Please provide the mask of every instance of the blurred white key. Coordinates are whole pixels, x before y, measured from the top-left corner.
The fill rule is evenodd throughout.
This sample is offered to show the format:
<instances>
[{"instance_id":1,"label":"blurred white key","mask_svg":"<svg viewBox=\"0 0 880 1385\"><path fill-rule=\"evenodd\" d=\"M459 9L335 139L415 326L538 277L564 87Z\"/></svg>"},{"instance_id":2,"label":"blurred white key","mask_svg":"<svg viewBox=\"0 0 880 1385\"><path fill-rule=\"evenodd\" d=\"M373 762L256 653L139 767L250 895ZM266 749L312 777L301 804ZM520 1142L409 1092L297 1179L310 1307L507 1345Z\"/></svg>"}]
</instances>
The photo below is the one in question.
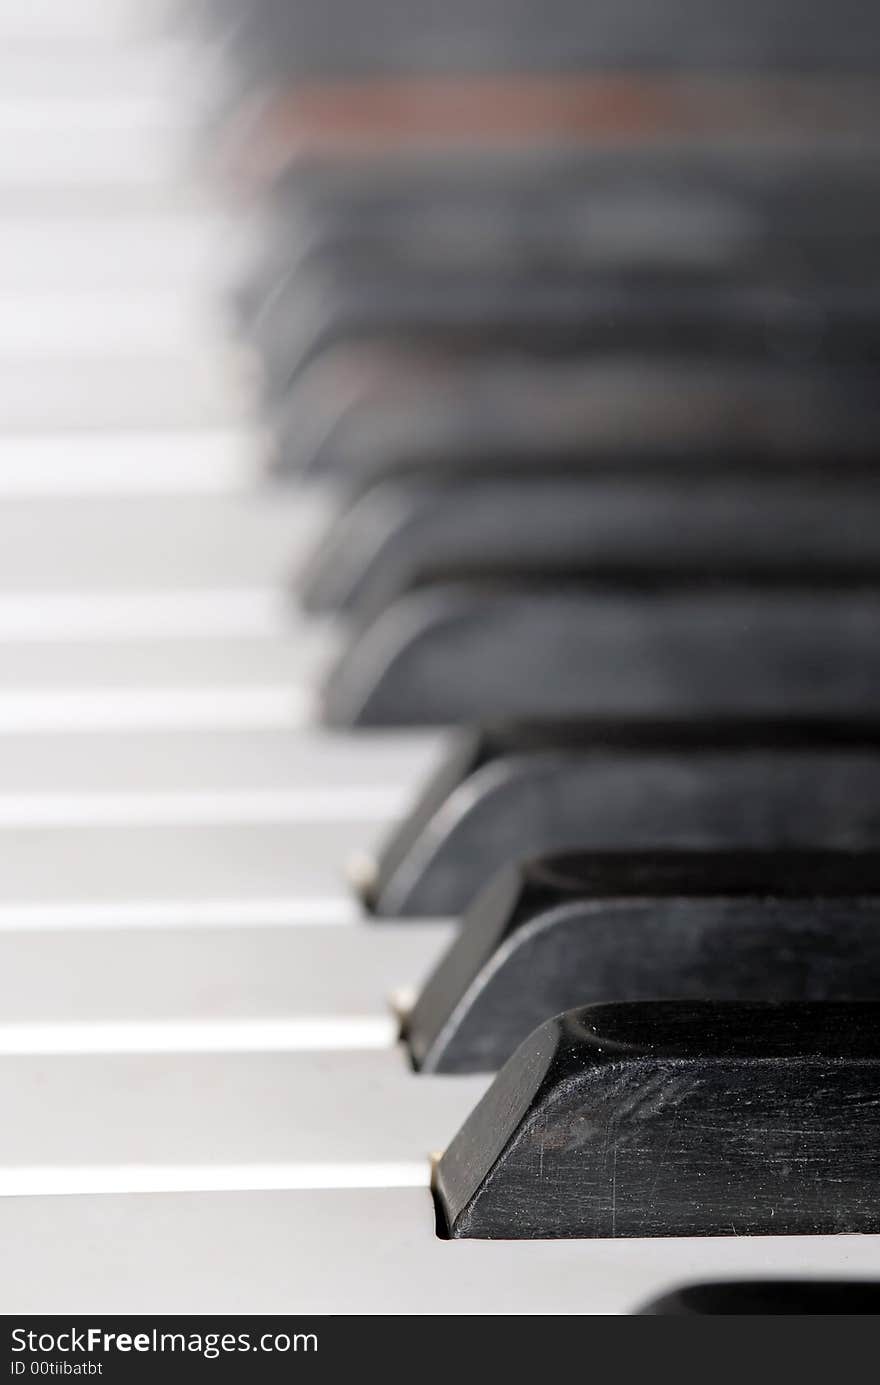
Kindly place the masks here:
<instances>
[{"instance_id":1,"label":"blurred white key","mask_svg":"<svg viewBox=\"0 0 880 1385\"><path fill-rule=\"evenodd\" d=\"M160 826L0 828L0 926L18 929L30 927L154 926L223 923L245 926L269 923L333 924L357 921L361 908L345 877L346 863L373 846L391 824L372 814L366 819L264 823L164 824Z\"/></svg>"},{"instance_id":2,"label":"blurred white key","mask_svg":"<svg viewBox=\"0 0 880 1385\"><path fill-rule=\"evenodd\" d=\"M327 507L318 495L304 496L295 488L267 488L250 495L201 495L106 497L95 496L16 501L2 496L3 447L0 443L0 603L16 592L32 596L44 592L119 595L128 591L198 590L265 586L273 582L282 593L316 545L328 521ZM123 448L116 470L136 469L135 459L126 460Z\"/></svg>"},{"instance_id":3,"label":"blurred white key","mask_svg":"<svg viewBox=\"0 0 880 1385\"><path fill-rule=\"evenodd\" d=\"M34 640L0 642L0 708L7 693L64 697L66 691L130 692L137 697L156 691L213 689L219 696L226 689L278 686L297 694L314 683L327 656L334 650L338 633L323 627L300 625L292 617L289 632L282 636L180 638L83 640L41 642Z\"/></svg>"},{"instance_id":4,"label":"blurred white key","mask_svg":"<svg viewBox=\"0 0 880 1385\"><path fill-rule=\"evenodd\" d=\"M282 639L289 634L310 657L314 649L332 651L339 641L329 626L301 624L291 611L291 597L279 586L235 586L221 587L114 589L30 591L0 595L0 645L57 642L65 644L111 640L193 640L222 638L263 640Z\"/></svg>"},{"instance_id":5,"label":"blurred white key","mask_svg":"<svg viewBox=\"0 0 880 1385\"><path fill-rule=\"evenodd\" d=\"M257 486L263 450L259 439L235 428L215 430L193 429L188 431L124 432L98 432L89 430L76 433L0 435L0 522L4 529L4 539L14 552L38 544L52 523L76 534L78 510L70 503L81 498L135 501L138 514L151 515L145 497L155 497L159 504L192 498L199 504L212 495L239 498ZM50 508L27 512L26 502L37 500L48 504L54 497L60 501L56 515ZM298 515L313 507L317 516L322 513L320 504L310 498L297 502ZM87 511L82 510L84 525L93 523Z\"/></svg>"},{"instance_id":6,"label":"blurred white key","mask_svg":"<svg viewBox=\"0 0 880 1385\"><path fill-rule=\"evenodd\" d=\"M88 104L82 101L56 102L49 106L41 102L4 102L0 97L0 187L7 196L13 191L26 194L46 184L73 192L82 187L113 188L123 195L158 191L191 179L193 157L189 140L180 138L187 128L186 119L167 122L157 118L154 103L141 101Z\"/></svg>"},{"instance_id":7,"label":"blurred white key","mask_svg":"<svg viewBox=\"0 0 880 1385\"><path fill-rule=\"evenodd\" d=\"M332 631L292 629L288 637L275 637L81 641L43 643L32 641L0 643L0 732L104 731L171 729L294 728L312 723L316 686L334 646Z\"/></svg>"},{"instance_id":8,"label":"blurred white key","mask_svg":"<svg viewBox=\"0 0 880 1385\"><path fill-rule=\"evenodd\" d=\"M126 802L141 820L185 814L227 815L280 813L294 820L331 813L349 817L357 802L404 809L440 765L448 749L448 738L438 734L370 731L347 734L309 730L200 732L186 731L126 733L59 733L26 737L0 733L0 821L10 822L14 804L33 821L51 823L64 804L78 805L83 822L102 821Z\"/></svg>"},{"instance_id":9,"label":"blurred white key","mask_svg":"<svg viewBox=\"0 0 880 1385\"><path fill-rule=\"evenodd\" d=\"M44 99L48 101L83 99L91 103L99 101L117 102L121 99L163 100L167 108L169 84L175 81L181 89L180 109L192 109L191 90L192 78L212 60L210 50L196 50L181 32L170 31L141 39L136 43L107 45L107 26L89 42L73 47L62 42L26 42L23 34L17 43L9 34L0 53L0 77L4 101ZM55 4L55 13L64 15L71 6L69 1L63 6ZM0 35L5 11L0 6ZM22 0L22 9L30 8Z\"/></svg>"},{"instance_id":10,"label":"blurred white key","mask_svg":"<svg viewBox=\"0 0 880 1385\"><path fill-rule=\"evenodd\" d=\"M17 1250L0 1264L0 1290L7 1313L124 1314L289 1314L293 1303L300 1314L496 1315L623 1315L682 1283L737 1278L876 1277L880 1263L880 1236L513 1241L439 1240L436 1235L433 1200L424 1187L309 1191L13 1198L0 1200L0 1239Z\"/></svg>"},{"instance_id":11,"label":"blurred white key","mask_svg":"<svg viewBox=\"0 0 880 1385\"><path fill-rule=\"evenodd\" d=\"M393 1006L407 1007L453 938L452 923L360 923L328 928L303 926L191 927L46 930L0 930L0 1054L62 1054L265 1051L391 1047L399 1034Z\"/></svg>"},{"instance_id":12,"label":"blurred white key","mask_svg":"<svg viewBox=\"0 0 880 1385\"><path fill-rule=\"evenodd\" d=\"M241 252L235 248L236 227L226 219L201 213L158 209L140 214L106 210L101 214L74 211L64 216L38 213L25 208L16 215L10 206L0 221L0 295L84 292L104 293L151 289L167 292L171 285L190 297L209 291L221 293Z\"/></svg>"},{"instance_id":13,"label":"blurred white key","mask_svg":"<svg viewBox=\"0 0 880 1385\"><path fill-rule=\"evenodd\" d=\"M176 360L198 359L201 353L222 350L224 327L222 315L200 296L167 291L146 293L132 285L132 289L114 292L8 293L0 296L0 361L10 357L19 363L28 360L61 361L129 357L135 370L139 359L165 355Z\"/></svg>"},{"instance_id":14,"label":"blurred white key","mask_svg":"<svg viewBox=\"0 0 880 1385\"><path fill-rule=\"evenodd\" d=\"M231 361L227 345L220 343L206 347L195 354L168 348L159 353L78 360L62 348L60 356L24 359L9 357L3 361L3 376L0 391L0 434L56 434L81 431L88 440L104 431L147 430L214 430L242 423L250 404L251 390L246 378Z\"/></svg>"},{"instance_id":15,"label":"blurred white key","mask_svg":"<svg viewBox=\"0 0 880 1385\"><path fill-rule=\"evenodd\" d=\"M288 623L286 617L289 600L283 592L273 587L231 587L226 588L117 591L111 590L30 592L0 595L0 644L57 641L66 643L91 642L102 640L197 640L201 638L264 639L281 638Z\"/></svg>"},{"instance_id":16,"label":"blurred white key","mask_svg":"<svg viewBox=\"0 0 880 1385\"><path fill-rule=\"evenodd\" d=\"M63 4L55 0L0 0L0 38L6 45L39 43L48 47L56 44L87 45L91 48L114 46L162 29L180 10L180 0L64 0Z\"/></svg>"},{"instance_id":17,"label":"blurred white key","mask_svg":"<svg viewBox=\"0 0 880 1385\"><path fill-rule=\"evenodd\" d=\"M186 1191L203 1189L428 1186L432 1153L445 1148L490 1083L491 1077L416 1075L401 1048L379 1050L240 1053L0 1057L0 1105L5 1113L0 1139L0 1197L49 1193Z\"/></svg>"}]
</instances>

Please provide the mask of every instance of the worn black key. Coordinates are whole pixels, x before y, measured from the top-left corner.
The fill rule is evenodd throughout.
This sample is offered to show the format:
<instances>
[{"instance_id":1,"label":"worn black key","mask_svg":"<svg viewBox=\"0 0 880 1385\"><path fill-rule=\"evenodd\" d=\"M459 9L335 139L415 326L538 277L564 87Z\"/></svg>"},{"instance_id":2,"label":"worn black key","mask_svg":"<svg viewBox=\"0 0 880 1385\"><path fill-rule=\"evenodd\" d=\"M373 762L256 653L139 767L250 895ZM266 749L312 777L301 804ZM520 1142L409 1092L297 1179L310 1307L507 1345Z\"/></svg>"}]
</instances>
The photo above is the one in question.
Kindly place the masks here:
<instances>
[{"instance_id":1,"label":"worn black key","mask_svg":"<svg viewBox=\"0 0 880 1385\"><path fill-rule=\"evenodd\" d=\"M517 727L462 734L412 810L402 818L371 862L362 865L359 885L368 910L382 917L454 916L465 911L485 882L505 865L536 856L578 850L821 848L864 850L880 846L880 732L877 728L784 723L709 725L686 725Z\"/></svg>"},{"instance_id":2,"label":"worn black key","mask_svg":"<svg viewBox=\"0 0 880 1385\"><path fill-rule=\"evenodd\" d=\"M550 858L507 869L484 890L466 917L456 939L423 988L406 1022L406 1038L415 1067L430 1072L496 1071L544 1019L574 1007L606 1001L678 1000L765 1001L880 1000L880 868L876 854L710 853L588 854Z\"/></svg>"},{"instance_id":3,"label":"worn black key","mask_svg":"<svg viewBox=\"0 0 880 1385\"><path fill-rule=\"evenodd\" d=\"M547 1021L518 1049L437 1163L435 1183L440 1227L450 1237L525 1238L877 1233L880 1229L880 1003L756 1004L645 1002L590 1006Z\"/></svg>"},{"instance_id":4,"label":"worn black key","mask_svg":"<svg viewBox=\"0 0 880 1385\"><path fill-rule=\"evenodd\" d=\"M820 575L880 574L880 477L861 471L853 476L838 466L836 475L797 472L775 475L765 466L745 467L735 476L681 468L618 471L615 475L537 470L528 474L440 480L420 484L387 482L366 493L331 529L302 577L301 596L307 610L343 612L361 621L376 614L411 587L473 574L499 579L533 569L561 573L588 567L595 573L663 571L697 575L763 571L773 575L802 572Z\"/></svg>"},{"instance_id":5,"label":"worn black key","mask_svg":"<svg viewBox=\"0 0 880 1385\"><path fill-rule=\"evenodd\" d=\"M405 596L353 638L329 676L323 694L324 719L331 725L445 725L501 719L544 720L607 717L672 720L693 717L874 717L880 683L880 588L871 585L675 582L658 578L652 581L521 581L517 583L429 585Z\"/></svg>"},{"instance_id":6,"label":"worn black key","mask_svg":"<svg viewBox=\"0 0 880 1385\"><path fill-rule=\"evenodd\" d=\"M734 1281L689 1285L651 1301L636 1311L640 1315L694 1316L699 1315L736 1315L745 1316L768 1315L880 1315L880 1282L867 1280L774 1280Z\"/></svg>"}]
</instances>

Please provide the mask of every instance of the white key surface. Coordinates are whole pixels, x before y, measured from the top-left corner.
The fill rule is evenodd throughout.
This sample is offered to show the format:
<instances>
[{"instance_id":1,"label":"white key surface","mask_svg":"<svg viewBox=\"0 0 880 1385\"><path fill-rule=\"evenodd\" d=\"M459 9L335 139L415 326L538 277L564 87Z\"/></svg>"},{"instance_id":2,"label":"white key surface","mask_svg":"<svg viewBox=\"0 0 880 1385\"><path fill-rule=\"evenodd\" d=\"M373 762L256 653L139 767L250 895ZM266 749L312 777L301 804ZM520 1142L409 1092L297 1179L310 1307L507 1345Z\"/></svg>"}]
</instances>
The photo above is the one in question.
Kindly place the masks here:
<instances>
[{"instance_id":1,"label":"white key surface","mask_svg":"<svg viewBox=\"0 0 880 1385\"><path fill-rule=\"evenodd\" d=\"M70 354L42 358L8 358L3 364L3 388L0 392L0 433L30 433L39 435L80 430L86 434L133 429L175 430L211 428L240 423L250 405L251 391L239 370L234 367L227 344L212 344L197 354L171 349L136 356L74 359Z\"/></svg>"},{"instance_id":2,"label":"white key surface","mask_svg":"<svg viewBox=\"0 0 880 1385\"><path fill-rule=\"evenodd\" d=\"M127 498L3 499L0 475L0 610L12 594L85 592L85 597L179 590L258 588L276 583L279 598L321 536L327 513L318 496L306 497L292 489L267 489L252 496L197 495L153 496L140 494ZM0 443L0 473L4 462Z\"/></svg>"},{"instance_id":3,"label":"white key surface","mask_svg":"<svg viewBox=\"0 0 880 1385\"><path fill-rule=\"evenodd\" d=\"M0 4L0 36L6 45L38 45L50 49L57 46L72 49L74 53L81 47L114 55L118 46L133 42L143 43L151 34L162 31L174 15L177 0L66 0L62 6L55 0L3 0Z\"/></svg>"},{"instance_id":4,"label":"white key surface","mask_svg":"<svg viewBox=\"0 0 880 1385\"><path fill-rule=\"evenodd\" d=\"M161 107L161 102L125 99L88 101L80 99L5 99L0 94L0 186L8 196L10 191L27 193L45 183L68 189L101 187L141 193L192 179L195 123L190 114Z\"/></svg>"},{"instance_id":5,"label":"white key surface","mask_svg":"<svg viewBox=\"0 0 880 1385\"><path fill-rule=\"evenodd\" d=\"M415 995L454 937L454 924L437 922L386 924L361 921L332 928L302 926L200 927L126 928L110 921L105 929L0 929L0 1053L123 1053L228 1051L254 1049L388 1047L397 1037L394 1003Z\"/></svg>"},{"instance_id":6,"label":"white key surface","mask_svg":"<svg viewBox=\"0 0 880 1385\"><path fill-rule=\"evenodd\" d=\"M135 379L140 361L156 360L182 368L213 356L231 378L238 350L224 341L223 318L210 302L166 290L147 292L121 289L112 293L0 294L0 364L13 363L16 369L29 365L63 371L68 361L80 368L86 363L127 362Z\"/></svg>"},{"instance_id":7,"label":"white key surface","mask_svg":"<svg viewBox=\"0 0 880 1385\"><path fill-rule=\"evenodd\" d=\"M93 522L83 499L101 505L127 500L129 504L152 500L160 507L173 500L202 501L215 497L243 499L257 484L261 462L261 442L244 430L199 428L177 431L168 426L154 432L121 432L88 430L69 433L0 433L0 518L7 541L20 546L19 529L30 530L30 541L39 548L45 526L60 529L69 544L78 532L78 515L85 526ZM297 514L314 507L316 528L324 520L319 500L311 496L301 499ZM140 514L149 524L150 504L145 503ZM53 500L59 513L53 517ZM36 499L42 507L31 508Z\"/></svg>"},{"instance_id":8,"label":"white key surface","mask_svg":"<svg viewBox=\"0 0 880 1385\"><path fill-rule=\"evenodd\" d=\"M5 1120L0 1136L0 1196L49 1193L173 1191L248 1188L428 1186L432 1153L443 1150L492 1080L485 1076L454 1077L414 1074L401 1048L357 1051L39 1056L0 1057L0 1096Z\"/></svg>"},{"instance_id":9,"label":"white key surface","mask_svg":"<svg viewBox=\"0 0 880 1385\"><path fill-rule=\"evenodd\" d=\"M667 1239L595 1241L444 1241L436 1238L433 1201L425 1188L392 1188L124 1196L30 1197L0 1199L0 1239L17 1250L0 1264L0 1290L7 1313L240 1313L485 1315L626 1314L678 1284L718 1279L876 1276L880 1262L880 1236Z\"/></svg>"},{"instance_id":10,"label":"white key surface","mask_svg":"<svg viewBox=\"0 0 880 1385\"><path fill-rule=\"evenodd\" d=\"M0 924L7 927L92 925L104 923L156 925L193 922L264 923L335 923L356 920L361 910L344 876L346 860L375 845L376 838L391 826L371 818L366 821L189 824L185 821L160 826L0 828Z\"/></svg>"},{"instance_id":11,"label":"white key surface","mask_svg":"<svg viewBox=\"0 0 880 1385\"><path fill-rule=\"evenodd\" d=\"M445 755L448 741L441 736L370 732L346 734L309 730L173 731L117 733L0 734L0 764L4 765L0 794L0 825L46 825L215 820L314 821L355 816L387 818L405 813Z\"/></svg>"},{"instance_id":12,"label":"white key surface","mask_svg":"<svg viewBox=\"0 0 880 1385\"><path fill-rule=\"evenodd\" d=\"M277 636L123 639L52 641L0 641L0 732L78 730L192 729L294 727L311 723L315 709L315 687L336 647L334 631L296 626L292 621L288 635ZM217 617L223 619L221 602Z\"/></svg>"}]
</instances>

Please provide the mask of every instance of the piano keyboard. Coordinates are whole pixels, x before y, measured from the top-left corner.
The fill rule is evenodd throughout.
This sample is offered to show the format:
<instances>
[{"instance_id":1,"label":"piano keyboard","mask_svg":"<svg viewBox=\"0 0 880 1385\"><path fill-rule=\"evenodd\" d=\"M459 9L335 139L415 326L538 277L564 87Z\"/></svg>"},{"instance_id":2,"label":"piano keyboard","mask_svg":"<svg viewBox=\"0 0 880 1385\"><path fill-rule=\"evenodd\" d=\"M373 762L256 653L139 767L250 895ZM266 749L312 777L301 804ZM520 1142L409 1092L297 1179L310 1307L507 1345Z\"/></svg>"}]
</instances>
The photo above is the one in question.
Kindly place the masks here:
<instances>
[{"instance_id":1,"label":"piano keyboard","mask_svg":"<svg viewBox=\"0 0 880 1385\"><path fill-rule=\"evenodd\" d=\"M721 69L743 70L765 102L745 117L736 86L667 88L621 84L616 117L600 69L637 68L656 41L642 19L598 42L599 77L554 79L553 27L533 50L535 16L487 14L471 53L463 19L391 43L389 89L315 83L325 59L311 4L276 6L153 0L0 3L0 1078L0 1232L5 1313L629 1314L709 1284L839 1281L880 1278L880 1226L875 1225L880 907L872 857L880 837L880 722L876 700L880 620L872 270L879 203L866 150L874 136L876 24L854 50L842 21L817 75L793 79L810 39L788 22L770 45L757 10L728 25ZM480 75L494 34L502 69L534 69L511 98ZM697 20L678 37L698 75L716 38ZM405 79L433 63L467 77ZM802 113L829 107L823 142Z\"/></svg>"}]
</instances>

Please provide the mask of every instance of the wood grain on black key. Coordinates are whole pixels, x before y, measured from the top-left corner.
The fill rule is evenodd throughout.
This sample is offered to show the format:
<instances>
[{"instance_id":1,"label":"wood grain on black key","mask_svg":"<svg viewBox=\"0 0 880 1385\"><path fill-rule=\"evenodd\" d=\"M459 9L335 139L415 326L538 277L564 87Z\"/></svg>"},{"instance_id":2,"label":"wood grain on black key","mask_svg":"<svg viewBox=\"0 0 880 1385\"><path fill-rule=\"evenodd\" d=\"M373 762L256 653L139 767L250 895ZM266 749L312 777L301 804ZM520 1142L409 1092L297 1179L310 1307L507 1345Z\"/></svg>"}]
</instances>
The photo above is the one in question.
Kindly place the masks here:
<instances>
[{"instance_id":1,"label":"wood grain on black key","mask_svg":"<svg viewBox=\"0 0 880 1385\"><path fill-rule=\"evenodd\" d=\"M517 1050L439 1161L435 1180L441 1229L455 1238L528 1238L877 1233L880 1229L880 1004L757 1004L644 1003L588 1006L548 1021Z\"/></svg>"},{"instance_id":2,"label":"wood grain on black key","mask_svg":"<svg viewBox=\"0 0 880 1385\"><path fill-rule=\"evenodd\" d=\"M605 1001L677 1000L756 1001L880 1000L880 868L873 854L710 853L589 854L553 858L506 870L485 890L464 920L457 938L423 988L406 1023L407 1042L416 1067L433 1073L497 1070L543 1019L574 1007Z\"/></svg>"}]
</instances>

